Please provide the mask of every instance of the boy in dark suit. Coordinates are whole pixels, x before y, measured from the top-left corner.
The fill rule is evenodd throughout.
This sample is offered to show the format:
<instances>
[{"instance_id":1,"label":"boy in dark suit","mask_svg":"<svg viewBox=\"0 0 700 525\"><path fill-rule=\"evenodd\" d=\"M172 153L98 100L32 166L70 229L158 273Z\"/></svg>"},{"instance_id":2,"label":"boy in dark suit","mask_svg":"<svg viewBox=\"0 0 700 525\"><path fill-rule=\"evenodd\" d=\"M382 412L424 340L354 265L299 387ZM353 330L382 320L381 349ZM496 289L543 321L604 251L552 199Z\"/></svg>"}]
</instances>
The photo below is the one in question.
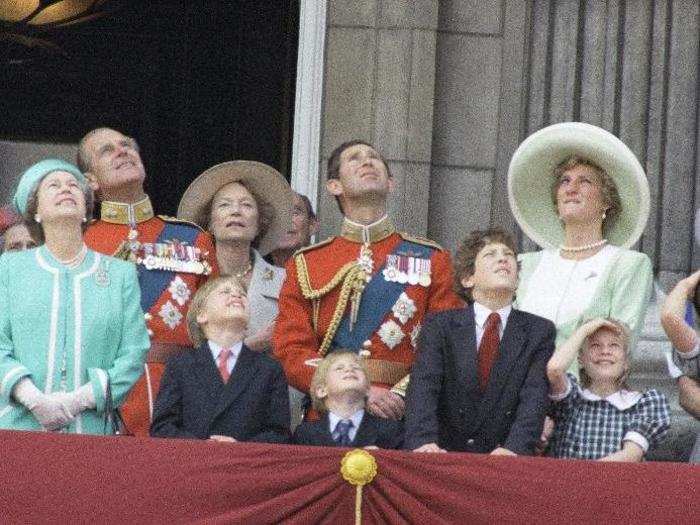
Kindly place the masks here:
<instances>
[{"instance_id":1,"label":"boy in dark suit","mask_svg":"<svg viewBox=\"0 0 700 525\"><path fill-rule=\"evenodd\" d=\"M248 301L241 283L235 277L219 277L208 281L195 295L187 315L189 333L197 348L173 358L167 364L153 412L153 421L150 431L151 436L202 439L230 442L247 441L286 443L289 439L290 414L287 383L281 367L275 360L265 354L252 351L243 343L249 319Z\"/></svg>"},{"instance_id":2,"label":"boy in dark suit","mask_svg":"<svg viewBox=\"0 0 700 525\"><path fill-rule=\"evenodd\" d=\"M310 391L314 409L322 414L321 419L317 421L303 421L296 430L293 439L294 443L304 445L348 447L383 448L396 449L401 447L403 434L402 426L399 422L376 417L366 411L366 402L370 387L366 366L363 359L356 354L346 351L335 351L320 361L311 381Z\"/></svg>"},{"instance_id":3,"label":"boy in dark suit","mask_svg":"<svg viewBox=\"0 0 700 525\"><path fill-rule=\"evenodd\" d=\"M555 327L549 320L511 308L518 281L518 269L514 243L510 235L500 230L471 232L459 247L455 261L455 289L468 303L467 307L436 313L427 320L421 331L416 362L413 367L406 400L406 432L405 447L419 452L463 451L504 455L532 454L541 432L547 406L548 385L545 373L547 363L554 349Z\"/></svg>"}]
</instances>

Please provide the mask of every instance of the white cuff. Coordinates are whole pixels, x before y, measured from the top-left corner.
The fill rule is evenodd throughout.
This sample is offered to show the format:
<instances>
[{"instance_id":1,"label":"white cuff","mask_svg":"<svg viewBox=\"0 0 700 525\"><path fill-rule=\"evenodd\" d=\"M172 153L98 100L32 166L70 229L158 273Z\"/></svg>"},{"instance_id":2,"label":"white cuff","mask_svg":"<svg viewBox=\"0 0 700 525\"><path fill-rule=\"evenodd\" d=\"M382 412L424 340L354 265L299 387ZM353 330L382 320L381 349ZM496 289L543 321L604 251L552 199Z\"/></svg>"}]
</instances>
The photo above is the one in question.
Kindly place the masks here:
<instances>
[{"instance_id":1,"label":"white cuff","mask_svg":"<svg viewBox=\"0 0 700 525\"><path fill-rule=\"evenodd\" d=\"M648 452L649 446L649 442L644 436L639 433L635 431L628 431L623 438L623 442L626 441L630 441L636 444L641 447L644 453Z\"/></svg>"},{"instance_id":2,"label":"white cuff","mask_svg":"<svg viewBox=\"0 0 700 525\"><path fill-rule=\"evenodd\" d=\"M559 394L549 394L549 399L556 402L564 400L565 398L569 396L571 392L573 387L572 382L568 375L566 375L566 381L567 385L565 391Z\"/></svg>"},{"instance_id":3,"label":"white cuff","mask_svg":"<svg viewBox=\"0 0 700 525\"><path fill-rule=\"evenodd\" d=\"M672 357L671 353L666 353L665 356L666 357L669 374L673 379L677 379L683 375L683 373L677 366L673 361L673 357Z\"/></svg>"},{"instance_id":4,"label":"white cuff","mask_svg":"<svg viewBox=\"0 0 700 525\"><path fill-rule=\"evenodd\" d=\"M12 390L12 394L16 401L31 411L36 406L43 394L36 386L29 377L24 377L17 382Z\"/></svg>"},{"instance_id":5,"label":"white cuff","mask_svg":"<svg viewBox=\"0 0 700 525\"><path fill-rule=\"evenodd\" d=\"M74 394L80 409L79 412L89 409L94 409L96 405L95 398L91 383L88 382L76 390Z\"/></svg>"},{"instance_id":6,"label":"white cuff","mask_svg":"<svg viewBox=\"0 0 700 525\"><path fill-rule=\"evenodd\" d=\"M692 350L688 352L681 352L677 349L674 349L677 355L682 359L692 359L696 357L700 354L700 340L697 340Z\"/></svg>"}]
</instances>

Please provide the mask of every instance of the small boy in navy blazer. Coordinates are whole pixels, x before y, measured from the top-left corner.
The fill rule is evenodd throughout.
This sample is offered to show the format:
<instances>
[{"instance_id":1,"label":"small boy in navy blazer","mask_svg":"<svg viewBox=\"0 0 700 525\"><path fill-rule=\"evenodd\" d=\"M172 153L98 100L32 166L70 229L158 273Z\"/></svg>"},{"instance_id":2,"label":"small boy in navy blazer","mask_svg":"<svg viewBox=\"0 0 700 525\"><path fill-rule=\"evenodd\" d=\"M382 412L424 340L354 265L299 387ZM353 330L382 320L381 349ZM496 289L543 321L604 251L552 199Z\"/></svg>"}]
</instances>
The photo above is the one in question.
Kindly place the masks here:
<instances>
[{"instance_id":1,"label":"small boy in navy blazer","mask_svg":"<svg viewBox=\"0 0 700 525\"><path fill-rule=\"evenodd\" d=\"M187 315L189 334L197 348L173 358L167 364L153 412L153 420L150 431L151 436L202 439L230 442L247 441L285 443L289 441L290 414L287 383L281 366L271 357L251 350L243 343L249 319L249 310L247 296L239 280L233 277L220 277L210 280L195 294Z\"/></svg>"},{"instance_id":2,"label":"small boy in navy blazer","mask_svg":"<svg viewBox=\"0 0 700 525\"><path fill-rule=\"evenodd\" d=\"M322 414L319 421L304 421L297 427L292 442L303 445L399 449L403 440L403 428L400 422L375 417L366 410L366 401L370 386L366 366L363 359L354 353L346 351L335 351L327 356L320 362L311 382L310 391L314 409Z\"/></svg>"}]
</instances>

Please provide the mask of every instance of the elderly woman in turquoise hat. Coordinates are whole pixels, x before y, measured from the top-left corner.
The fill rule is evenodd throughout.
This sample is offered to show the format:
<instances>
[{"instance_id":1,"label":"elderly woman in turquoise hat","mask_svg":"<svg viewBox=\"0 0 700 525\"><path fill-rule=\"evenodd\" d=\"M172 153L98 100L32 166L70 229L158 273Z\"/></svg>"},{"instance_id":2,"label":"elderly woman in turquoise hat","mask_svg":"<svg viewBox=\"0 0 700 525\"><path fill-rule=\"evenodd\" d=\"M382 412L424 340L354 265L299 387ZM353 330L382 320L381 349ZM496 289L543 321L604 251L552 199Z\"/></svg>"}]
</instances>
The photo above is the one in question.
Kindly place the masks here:
<instances>
[{"instance_id":1,"label":"elderly woman in turquoise hat","mask_svg":"<svg viewBox=\"0 0 700 525\"><path fill-rule=\"evenodd\" d=\"M0 259L0 360L0 428L22 430L46 430L98 434L111 433L115 427L110 421L113 408L117 407L140 374L149 342L140 303L140 293L134 265L88 250L83 242L82 233L92 208L92 194L82 173L74 165L58 159L46 159L32 166L23 174L14 197L14 203L40 247L25 251L4 254Z\"/></svg>"},{"instance_id":2,"label":"elderly woman in turquoise hat","mask_svg":"<svg viewBox=\"0 0 700 525\"><path fill-rule=\"evenodd\" d=\"M643 322L652 287L652 265L647 255L629 249L641 237L649 215L649 188L645 173L635 156L617 137L598 127L583 123L571 122L549 126L528 137L515 152L509 168L508 187L511 209L523 232L544 249L521 255L520 283L517 292L517 308L550 319L557 327L557 348L566 341L582 322L595 318L611 318L623 322L637 335ZM578 376L578 367L575 362L570 371Z\"/></svg>"}]
</instances>

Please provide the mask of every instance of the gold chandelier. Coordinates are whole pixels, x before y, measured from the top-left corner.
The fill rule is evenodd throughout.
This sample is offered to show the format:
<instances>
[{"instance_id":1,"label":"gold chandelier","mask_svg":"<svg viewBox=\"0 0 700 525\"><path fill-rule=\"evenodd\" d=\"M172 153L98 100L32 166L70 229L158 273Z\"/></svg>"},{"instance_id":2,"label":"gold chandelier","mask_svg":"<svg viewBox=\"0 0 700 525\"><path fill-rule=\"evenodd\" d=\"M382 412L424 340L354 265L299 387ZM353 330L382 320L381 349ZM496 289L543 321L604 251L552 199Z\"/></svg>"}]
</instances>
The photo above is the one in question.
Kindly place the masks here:
<instances>
[{"instance_id":1,"label":"gold chandelier","mask_svg":"<svg viewBox=\"0 0 700 525\"><path fill-rule=\"evenodd\" d=\"M101 16L100 7L107 0L0 0L0 20L11 26L27 26L38 28L45 26L57 27L79 23Z\"/></svg>"},{"instance_id":2,"label":"gold chandelier","mask_svg":"<svg viewBox=\"0 0 700 525\"><path fill-rule=\"evenodd\" d=\"M56 29L83 23L97 18L106 14L106 6L111 0L0 0L0 56L3 62L14 63L22 63L36 55L32 50L42 49L51 53L65 54L62 49L51 41L46 35Z\"/></svg>"}]
</instances>

